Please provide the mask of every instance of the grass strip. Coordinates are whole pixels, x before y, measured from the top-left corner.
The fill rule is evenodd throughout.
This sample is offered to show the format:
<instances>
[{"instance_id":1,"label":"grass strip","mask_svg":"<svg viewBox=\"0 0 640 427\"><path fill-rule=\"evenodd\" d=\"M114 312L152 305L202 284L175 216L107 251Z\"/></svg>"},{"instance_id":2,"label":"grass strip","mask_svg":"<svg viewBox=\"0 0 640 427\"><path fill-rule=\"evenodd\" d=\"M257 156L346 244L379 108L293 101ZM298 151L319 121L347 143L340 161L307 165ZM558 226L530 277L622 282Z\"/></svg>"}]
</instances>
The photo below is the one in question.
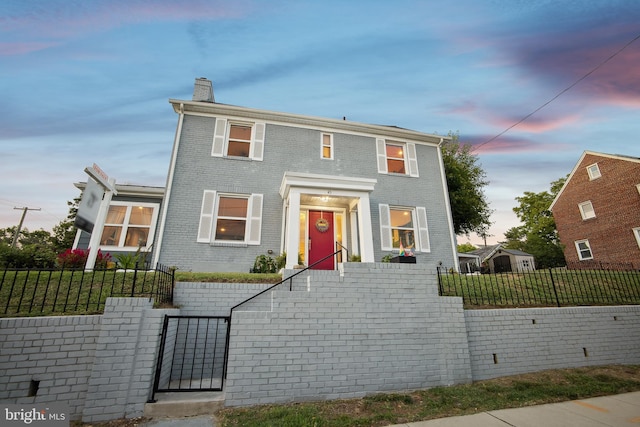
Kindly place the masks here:
<instances>
[{"instance_id":1,"label":"grass strip","mask_svg":"<svg viewBox=\"0 0 640 427\"><path fill-rule=\"evenodd\" d=\"M630 392L640 390L640 366L606 366L546 371L482 381L471 384L435 388L405 393L379 394L356 399L277 405L266 405L247 408L233 408L221 410L216 414L220 427L263 427L267 426L290 427L329 427L384 426L445 417L465 415L494 410L528 406Z\"/></svg>"}]
</instances>

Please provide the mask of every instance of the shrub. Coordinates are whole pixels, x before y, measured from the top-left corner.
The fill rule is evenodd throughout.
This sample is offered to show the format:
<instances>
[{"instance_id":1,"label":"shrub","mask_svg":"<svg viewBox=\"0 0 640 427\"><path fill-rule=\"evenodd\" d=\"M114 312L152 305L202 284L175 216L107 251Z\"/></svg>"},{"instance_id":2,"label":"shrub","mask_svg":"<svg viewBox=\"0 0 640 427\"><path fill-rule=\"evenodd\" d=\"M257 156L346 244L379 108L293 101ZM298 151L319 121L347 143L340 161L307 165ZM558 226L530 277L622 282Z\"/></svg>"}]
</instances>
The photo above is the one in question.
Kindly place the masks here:
<instances>
[{"instance_id":1,"label":"shrub","mask_svg":"<svg viewBox=\"0 0 640 427\"><path fill-rule=\"evenodd\" d=\"M276 261L271 257L267 255L260 255L256 257L253 268L251 270L252 273L275 273L278 271L278 267Z\"/></svg>"},{"instance_id":2,"label":"shrub","mask_svg":"<svg viewBox=\"0 0 640 427\"><path fill-rule=\"evenodd\" d=\"M0 266L7 268L54 268L56 257L55 253L51 248L39 243L25 245L23 248L15 248L5 244L0 244Z\"/></svg>"},{"instance_id":3,"label":"shrub","mask_svg":"<svg viewBox=\"0 0 640 427\"><path fill-rule=\"evenodd\" d=\"M91 250L75 249L69 249L57 255L57 263L60 268L69 269L75 269L84 268L89 254ZM111 255L108 253L104 253L99 249L95 261L95 268L106 268L111 260Z\"/></svg>"},{"instance_id":4,"label":"shrub","mask_svg":"<svg viewBox=\"0 0 640 427\"><path fill-rule=\"evenodd\" d=\"M118 267L124 269L132 269L136 268L143 267L145 262L145 254L138 252L134 253L119 253L114 256Z\"/></svg>"}]
</instances>

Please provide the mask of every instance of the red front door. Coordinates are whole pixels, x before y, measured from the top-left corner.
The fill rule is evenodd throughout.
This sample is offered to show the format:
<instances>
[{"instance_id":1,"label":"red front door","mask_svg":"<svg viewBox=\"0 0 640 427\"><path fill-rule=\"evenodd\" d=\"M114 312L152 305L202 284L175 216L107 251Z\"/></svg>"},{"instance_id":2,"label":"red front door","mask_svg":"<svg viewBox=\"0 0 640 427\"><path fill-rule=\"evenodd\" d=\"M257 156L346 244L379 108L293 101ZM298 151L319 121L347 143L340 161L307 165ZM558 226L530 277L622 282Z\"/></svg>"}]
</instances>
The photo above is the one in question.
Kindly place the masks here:
<instances>
[{"instance_id":1,"label":"red front door","mask_svg":"<svg viewBox=\"0 0 640 427\"><path fill-rule=\"evenodd\" d=\"M333 212L315 211L309 211L309 224L308 263L309 266L335 252L334 245L334 229ZM330 257L312 268L326 270L334 270L334 257Z\"/></svg>"}]
</instances>

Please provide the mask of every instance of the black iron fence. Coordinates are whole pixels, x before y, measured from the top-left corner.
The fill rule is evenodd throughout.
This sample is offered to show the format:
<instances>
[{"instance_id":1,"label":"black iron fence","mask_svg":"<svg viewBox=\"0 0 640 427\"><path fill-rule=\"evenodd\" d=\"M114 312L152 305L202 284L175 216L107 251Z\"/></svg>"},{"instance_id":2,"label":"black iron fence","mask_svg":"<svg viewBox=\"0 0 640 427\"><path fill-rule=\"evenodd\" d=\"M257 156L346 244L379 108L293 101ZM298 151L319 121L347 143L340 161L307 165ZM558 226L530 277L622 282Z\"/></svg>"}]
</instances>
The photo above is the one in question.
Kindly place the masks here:
<instances>
[{"instance_id":1,"label":"black iron fence","mask_svg":"<svg viewBox=\"0 0 640 427\"><path fill-rule=\"evenodd\" d=\"M521 307L611 305L640 305L640 272L635 270L615 269L576 269L558 268L489 274L471 273L473 274L455 273L450 269L439 267L437 271L440 296L461 296L466 308Z\"/></svg>"},{"instance_id":2,"label":"black iron fence","mask_svg":"<svg viewBox=\"0 0 640 427\"><path fill-rule=\"evenodd\" d=\"M158 263L153 270L146 266L137 266L131 270L97 269L90 271L74 269L70 270L60 269L8 269L0 270L0 316L22 316L68 314L94 314L103 312L106 297L145 297L154 298L157 304L171 304L173 300L174 270Z\"/></svg>"}]
</instances>

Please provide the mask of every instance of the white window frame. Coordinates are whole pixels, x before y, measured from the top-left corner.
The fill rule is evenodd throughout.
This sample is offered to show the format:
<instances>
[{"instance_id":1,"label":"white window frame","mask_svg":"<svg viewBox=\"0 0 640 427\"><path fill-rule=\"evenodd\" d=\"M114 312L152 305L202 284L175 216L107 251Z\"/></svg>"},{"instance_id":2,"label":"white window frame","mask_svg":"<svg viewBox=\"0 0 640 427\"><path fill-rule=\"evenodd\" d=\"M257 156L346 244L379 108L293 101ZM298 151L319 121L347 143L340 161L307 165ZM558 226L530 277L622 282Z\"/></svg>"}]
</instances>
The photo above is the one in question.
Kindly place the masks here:
<instances>
[{"instance_id":1,"label":"white window frame","mask_svg":"<svg viewBox=\"0 0 640 427\"><path fill-rule=\"evenodd\" d=\"M640 227L635 227L637 228L633 228L632 230L636 239L638 245L640 248Z\"/></svg>"},{"instance_id":2,"label":"white window frame","mask_svg":"<svg viewBox=\"0 0 640 427\"><path fill-rule=\"evenodd\" d=\"M579 260L592 260L593 258L593 252L589 242L588 239L582 239L584 240L579 240L574 242L577 253ZM583 251L585 251L586 249L589 253L590 254L587 256L583 256ZM580 244L583 244L587 247L584 250L580 248Z\"/></svg>"},{"instance_id":3,"label":"white window frame","mask_svg":"<svg viewBox=\"0 0 640 427\"><path fill-rule=\"evenodd\" d=\"M415 143L399 141L397 140L388 140L381 138L376 138L377 162L378 172L382 174L389 174L399 176L419 177L417 156L416 145ZM388 167L386 149L387 145L403 146L403 150L405 167L405 173L401 174L389 172Z\"/></svg>"},{"instance_id":4,"label":"white window frame","mask_svg":"<svg viewBox=\"0 0 640 427\"><path fill-rule=\"evenodd\" d=\"M590 180L594 180L599 178L602 176L599 167L597 163L592 164L586 167L588 174Z\"/></svg>"},{"instance_id":5,"label":"white window frame","mask_svg":"<svg viewBox=\"0 0 640 427\"><path fill-rule=\"evenodd\" d=\"M112 201L108 206L123 206L127 207L124 219L122 224L118 224L104 223L101 233L104 233L104 227L113 226L122 227L118 244L116 245L100 245L101 250L121 251L124 250L137 250L141 248L148 251L152 246L155 235L156 225L159 212L159 204L155 203L141 202ZM148 227L149 231L147 239L146 245L142 247L136 246L125 246L126 237L129 228L147 228L147 226L133 225L129 225L132 209L135 207L141 207L152 208L153 210L151 221Z\"/></svg>"},{"instance_id":6,"label":"white window frame","mask_svg":"<svg viewBox=\"0 0 640 427\"><path fill-rule=\"evenodd\" d=\"M262 122L251 122L225 118L216 118L214 132L211 154L212 157L221 157L237 159L248 159L256 161L263 161L264 151L266 124ZM228 156L230 128L235 125L240 126L251 127L251 135L249 157L237 156Z\"/></svg>"},{"instance_id":7,"label":"white window frame","mask_svg":"<svg viewBox=\"0 0 640 427\"><path fill-rule=\"evenodd\" d=\"M399 251L399 248L393 248L393 230L391 224L391 210L403 210L410 211L412 215L412 221L414 225L413 229L415 245L414 251L426 253L430 252L430 241L428 229L428 225L426 211L426 207L420 207L400 206L384 204L379 204L380 224L381 247L383 251Z\"/></svg>"},{"instance_id":8,"label":"white window frame","mask_svg":"<svg viewBox=\"0 0 640 427\"><path fill-rule=\"evenodd\" d=\"M196 241L199 243L208 243L212 245L259 245L261 240L262 207L263 201L263 195L254 193L252 194L244 194L220 192L213 190L204 190L198 232ZM219 201L221 197L239 198L243 198L248 200L245 222L245 231L244 240L215 240L215 234L218 218Z\"/></svg>"},{"instance_id":9,"label":"white window frame","mask_svg":"<svg viewBox=\"0 0 640 427\"><path fill-rule=\"evenodd\" d=\"M333 160L334 158L334 143L333 134L329 133L323 133L325 132L321 133L320 144L320 153L321 159L328 160ZM328 147L329 151L329 157L325 157L324 155L324 151L325 147ZM329 143L325 145L325 136L329 137Z\"/></svg>"},{"instance_id":10,"label":"white window frame","mask_svg":"<svg viewBox=\"0 0 640 427\"><path fill-rule=\"evenodd\" d=\"M578 205L581 215L582 219L585 220L591 219L596 217L595 211L593 205L591 201L585 201L587 202L583 202Z\"/></svg>"}]
</instances>

